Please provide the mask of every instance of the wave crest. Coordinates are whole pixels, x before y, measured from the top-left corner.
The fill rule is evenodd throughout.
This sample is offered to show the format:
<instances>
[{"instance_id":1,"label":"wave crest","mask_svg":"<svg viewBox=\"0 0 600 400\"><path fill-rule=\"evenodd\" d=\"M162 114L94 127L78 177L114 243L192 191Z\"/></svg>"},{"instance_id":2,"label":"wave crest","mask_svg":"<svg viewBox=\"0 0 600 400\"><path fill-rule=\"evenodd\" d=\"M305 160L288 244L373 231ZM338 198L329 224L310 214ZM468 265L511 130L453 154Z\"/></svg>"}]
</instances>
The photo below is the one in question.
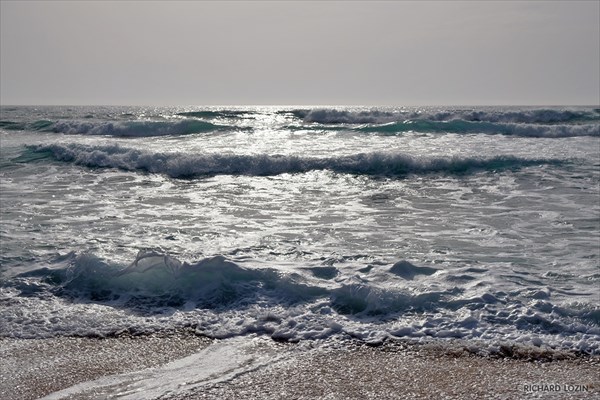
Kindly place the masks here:
<instances>
[{"instance_id":1,"label":"wave crest","mask_svg":"<svg viewBox=\"0 0 600 400\"><path fill-rule=\"evenodd\" d=\"M401 153L383 152L363 153L338 157L316 158L293 155L276 155L260 154L256 155L218 154L156 153L116 145L106 146L92 146L80 144L29 145L23 155L13 161L26 162L42 158L53 159L93 168L117 168L129 171L140 171L163 174L176 178L189 178L218 175L236 175L271 176L286 173L302 173L317 170L327 170L338 173L361 175L403 176L411 174L465 174L480 171L491 171L520 168L546 164L561 164L566 162L554 159L534 159L509 156L498 156L489 158L469 157L417 157Z\"/></svg>"}]
</instances>

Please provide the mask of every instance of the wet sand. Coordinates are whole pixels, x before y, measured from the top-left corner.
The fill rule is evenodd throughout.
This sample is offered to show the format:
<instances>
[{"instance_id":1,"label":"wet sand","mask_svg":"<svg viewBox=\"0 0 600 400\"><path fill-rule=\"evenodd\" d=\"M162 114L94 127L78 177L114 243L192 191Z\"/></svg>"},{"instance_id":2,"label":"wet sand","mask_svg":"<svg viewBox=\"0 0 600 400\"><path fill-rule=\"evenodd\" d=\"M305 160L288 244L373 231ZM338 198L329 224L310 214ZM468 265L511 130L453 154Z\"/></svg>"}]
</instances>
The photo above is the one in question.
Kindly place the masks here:
<instances>
[{"instance_id":1,"label":"wet sand","mask_svg":"<svg viewBox=\"0 0 600 400\"><path fill-rule=\"evenodd\" d=\"M11 400L21 400L36 399L78 383L95 379L103 376L128 372L158 366L194 353L209 345L212 340L187 334L177 334L165 337L157 336L147 336L108 338L104 339L67 337L47 339L0 339L0 399Z\"/></svg>"},{"instance_id":2,"label":"wet sand","mask_svg":"<svg viewBox=\"0 0 600 400\"><path fill-rule=\"evenodd\" d=\"M494 359L471 355L456 355L423 349L407 349L388 347L373 348L362 346L347 350L338 350L309 352L280 364L245 374L229 382L209 385L181 396L175 396L170 399L378 399L512 399L535 398L578 399L600 398L600 364L598 359L582 359L545 362L532 362L510 359Z\"/></svg>"},{"instance_id":3,"label":"wet sand","mask_svg":"<svg viewBox=\"0 0 600 400\"><path fill-rule=\"evenodd\" d=\"M388 343L375 348L354 342L283 344L262 340L259 346L249 346L244 351L255 352L256 358L270 353L280 355L275 362L241 370L222 379L212 377L190 389L162 397L170 399L423 399L439 398L460 399L506 399L539 398L581 399L600 398L600 357L563 357L559 360L545 361L537 354L538 361L528 361L526 353L510 358L496 358L476 356L457 348L434 345L412 345L401 342ZM158 366L214 346L228 346L226 341L214 341L188 334L178 334L165 337L148 336L101 339L83 338L67 338L24 340L0 339L0 399L35 399L78 383L113 374L118 374ZM77 395L68 398L87 398Z\"/></svg>"}]
</instances>

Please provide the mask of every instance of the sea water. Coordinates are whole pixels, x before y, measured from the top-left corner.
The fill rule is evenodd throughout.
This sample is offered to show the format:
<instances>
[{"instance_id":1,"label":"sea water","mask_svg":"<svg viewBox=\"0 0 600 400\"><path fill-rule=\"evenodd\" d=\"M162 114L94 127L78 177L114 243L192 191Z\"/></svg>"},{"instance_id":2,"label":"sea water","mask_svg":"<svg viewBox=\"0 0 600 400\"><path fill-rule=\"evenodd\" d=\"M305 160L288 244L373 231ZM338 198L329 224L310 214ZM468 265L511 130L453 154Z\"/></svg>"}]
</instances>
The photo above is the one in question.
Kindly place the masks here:
<instances>
[{"instance_id":1,"label":"sea water","mask_svg":"<svg viewBox=\"0 0 600 400\"><path fill-rule=\"evenodd\" d=\"M77 107L2 107L0 121L0 337L41 338L69 335L103 336L188 330L217 339L254 335L289 341L350 338L378 343L392 337L416 340L465 340L485 352L507 343L592 354L600 354L600 109L591 107Z\"/></svg>"}]
</instances>

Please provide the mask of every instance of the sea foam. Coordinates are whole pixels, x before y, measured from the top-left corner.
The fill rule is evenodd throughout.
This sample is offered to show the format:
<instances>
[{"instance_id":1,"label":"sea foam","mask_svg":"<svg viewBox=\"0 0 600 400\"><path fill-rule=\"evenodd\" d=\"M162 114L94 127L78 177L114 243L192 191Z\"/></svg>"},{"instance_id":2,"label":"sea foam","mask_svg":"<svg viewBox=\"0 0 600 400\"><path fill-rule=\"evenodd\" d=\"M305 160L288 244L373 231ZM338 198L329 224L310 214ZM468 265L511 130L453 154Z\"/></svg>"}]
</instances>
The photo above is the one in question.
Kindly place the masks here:
<instances>
[{"instance_id":1,"label":"sea foam","mask_svg":"<svg viewBox=\"0 0 600 400\"><path fill-rule=\"evenodd\" d=\"M158 251L142 250L129 266L114 264L87 253L62 256L57 265L24 273L3 281L0 290L5 305L1 311L0 337L46 337L60 335L109 336L125 331L136 334L186 328L214 338L225 338L251 334L267 335L278 340L319 339L342 335L369 341L381 341L388 337L458 339L485 339L490 347L503 340L595 354L600 351L598 307L590 304L570 305L553 304L550 299L523 302L525 293L505 293L493 288L483 291L469 285L463 287L443 284L449 271L416 265L404 259L391 266L381 265L361 278L349 276L332 281L318 278L310 279L297 273L285 273L269 268L244 267L222 256L213 256L189 263ZM417 291L412 288L416 279L429 281L429 285ZM469 274L468 268L454 273ZM474 279L480 272L470 272Z\"/></svg>"}]
</instances>

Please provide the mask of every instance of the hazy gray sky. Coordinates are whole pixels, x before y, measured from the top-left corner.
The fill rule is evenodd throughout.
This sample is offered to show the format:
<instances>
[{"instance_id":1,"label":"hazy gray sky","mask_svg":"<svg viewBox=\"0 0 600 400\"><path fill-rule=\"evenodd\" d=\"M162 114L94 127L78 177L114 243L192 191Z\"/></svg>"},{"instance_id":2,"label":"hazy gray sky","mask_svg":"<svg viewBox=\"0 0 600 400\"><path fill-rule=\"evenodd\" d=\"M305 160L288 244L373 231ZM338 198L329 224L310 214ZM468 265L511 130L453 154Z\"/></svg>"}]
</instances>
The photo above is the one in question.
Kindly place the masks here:
<instances>
[{"instance_id":1,"label":"hazy gray sky","mask_svg":"<svg viewBox=\"0 0 600 400\"><path fill-rule=\"evenodd\" d=\"M600 1L440 1L256 2L252 1L208 2L13 1L1 0L0 95L1 104L113 104L130 105L339 104L391 105L454 104L583 104L600 104Z\"/></svg>"}]
</instances>

